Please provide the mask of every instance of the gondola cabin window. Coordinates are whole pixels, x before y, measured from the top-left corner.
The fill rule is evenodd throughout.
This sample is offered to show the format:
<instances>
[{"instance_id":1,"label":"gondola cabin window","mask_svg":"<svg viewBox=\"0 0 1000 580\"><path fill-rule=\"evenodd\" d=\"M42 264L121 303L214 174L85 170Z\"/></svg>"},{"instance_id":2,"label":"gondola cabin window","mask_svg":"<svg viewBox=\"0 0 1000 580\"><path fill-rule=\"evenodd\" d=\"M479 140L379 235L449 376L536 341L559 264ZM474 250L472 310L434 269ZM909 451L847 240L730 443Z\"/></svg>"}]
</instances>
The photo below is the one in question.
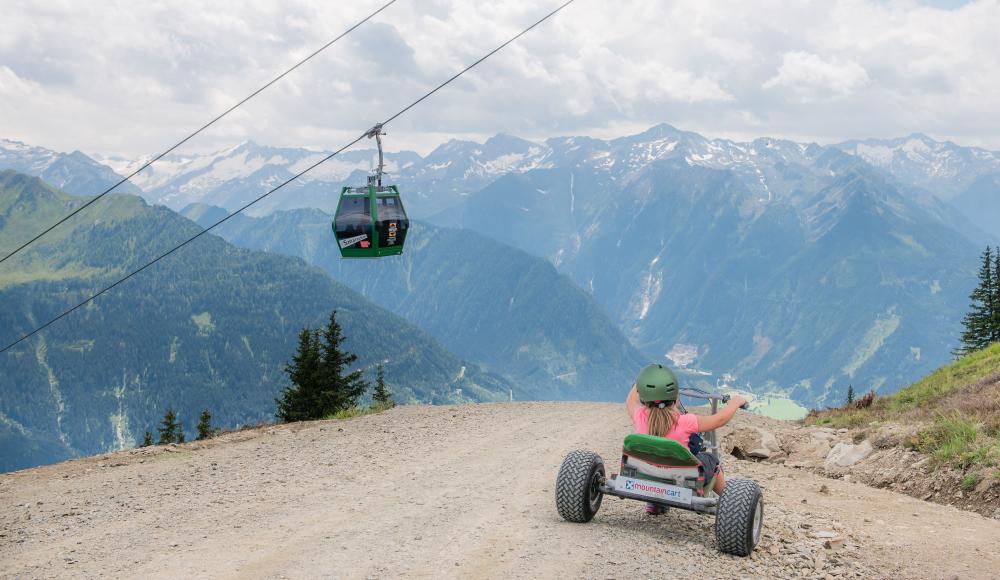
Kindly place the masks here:
<instances>
[{"instance_id":1,"label":"gondola cabin window","mask_svg":"<svg viewBox=\"0 0 1000 580\"><path fill-rule=\"evenodd\" d=\"M373 242L372 231L372 220L370 208L370 201L369 196L360 195L356 196L343 196L335 221L335 231L341 250L351 247L364 248L370 248Z\"/></svg>"},{"instance_id":2,"label":"gondola cabin window","mask_svg":"<svg viewBox=\"0 0 1000 580\"><path fill-rule=\"evenodd\" d=\"M377 207L379 242L380 247L402 246L408 226L408 221L403 211L401 202L397 196L377 197Z\"/></svg>"}]
</instances>

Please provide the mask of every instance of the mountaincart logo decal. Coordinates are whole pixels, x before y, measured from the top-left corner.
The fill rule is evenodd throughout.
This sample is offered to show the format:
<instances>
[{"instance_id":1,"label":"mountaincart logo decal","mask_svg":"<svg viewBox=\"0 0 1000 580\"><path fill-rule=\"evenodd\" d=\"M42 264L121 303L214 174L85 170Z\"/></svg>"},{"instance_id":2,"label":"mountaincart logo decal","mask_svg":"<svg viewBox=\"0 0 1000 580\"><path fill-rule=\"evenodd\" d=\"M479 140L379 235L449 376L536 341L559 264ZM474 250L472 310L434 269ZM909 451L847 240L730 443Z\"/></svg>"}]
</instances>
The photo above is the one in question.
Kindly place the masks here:
<instances>
[{"instance_id":1,"label":"mountaincart logo decal","mask_svg":"<svg viewBox=\"0 0 1000 580\"><path fill-rule=\"evenodd\" d=\"M367 234L362 234L360 235L343 239L339 243L341 248L346 248L355 244L368 238Z\"/></svg>"},{"instance_id":2,"label":"mountaincart logo decal","mask_svg":"<svg viewBox=\"0 0 1000 580\"><path fill-rule=\"evenodd\" d=\"M667 497L676 498L682 497L681 491L661 487L630 479L625 481L625 491L638 491L655 494Z\"/></svg>"}]
</instances>

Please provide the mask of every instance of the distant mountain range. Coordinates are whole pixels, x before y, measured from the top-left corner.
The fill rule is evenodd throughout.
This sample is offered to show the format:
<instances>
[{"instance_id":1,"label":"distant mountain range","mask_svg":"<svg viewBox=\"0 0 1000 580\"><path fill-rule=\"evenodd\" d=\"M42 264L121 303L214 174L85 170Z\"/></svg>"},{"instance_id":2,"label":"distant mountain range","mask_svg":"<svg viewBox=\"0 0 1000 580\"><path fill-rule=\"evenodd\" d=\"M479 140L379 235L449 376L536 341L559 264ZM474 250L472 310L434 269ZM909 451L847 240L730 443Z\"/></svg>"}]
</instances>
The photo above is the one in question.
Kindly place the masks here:
<instances>
[{"instance_id":1,"label":"distant mountain range","mask_svg":"<svg viewBox=\"0 0 1000 580\"><path fill-rule=\"evenodd\" d=\"M359 355L358 365L371 377L373 364L384 360L390 387L398 401L435 403L496 400L527 397L521 387L452 354L421 329L369 301L298 258L236 248L215 236L206 236L42 332L0 356L0 472L137 444L146 428L153 431L168 405L177 409L191 437L198 412L209 408L218 426L229 427L273 418L275 398L288 381L282 369L295 348L297 332L306 325L319 326L335 308L347 338L346 347ZM0 342L6 344L199 230L198 226L164 207L150 207L138 197L114 194L0 267ZM0 171L0 253L6 253L24 238L83 202L24 174Z\"/></svg>"},{"instance_id":2,"label":"distant mountain range","mask_svg":"<svg viewBox=\"0 0 1000 580\"><path fill-rule=\"evenodd\" d=\"M895 178L834 147L806 146L764 139L748 144L713 141L663 126L627 139L574 141L563 165L506 176L433 218L435 223L472 229L550 259L593 295L621 325L636 346L648 355L739 377L763 389L783 390L810 406L839 403L849 384L893 390L938 366L950 356L970 291L978 246L955 223L969 223L939 200L898 190Z\"/></svg>"},{"instance_id":3,"label":"distant mountain range","mask_svg":"<svg viewBox=\"0 0 1000 580\"><path fill-rule=\"evenodd\" d=\"M913 134L906 138L877 140L850 141L836 146L863 159L872 165L887 172L902 184L924 190L941 199L949 201L967 218L979 228L996 238L1000 238L1000 153L979 148L959 146L951 142L939 142L921 134Z\"/></svg>"},{"instance_id":4,"label":"distant mountain range","mask_svg":"<svg viewBox=\"0 0 1000 580\"><path fill-rule=\"evenodd\" d=\"M278 211L261 218L236 216L214 231L235 245L301 257L330 273L332 277L424 329L449 350L509 378L532 398L609 400L619 398L645 360L592 298L545 260L467 230L443 229L415 222L404 256L387 261L342 260L331 236L331 216L317 209ZM227 215L224 209L193 204L180 213L205 226Z\"/></svg>"},{"instance_id":5,"label":"distant mountain range","mask_svg":"<svg viewBox=\"0 0 1000 580\"><path fill-rule=\"evenodd\" d=\"M148 201L179 210L193 203L206 203L232 211L329 154L329 153L298 148L276 148L245 142L234 147L211 154L192 156L170 155L133 178ZM536 166L544 147L511 136L499 135L483 144L454 140L443 145L424 158L413 152L386 152L385 159L389 178L410 191L410 212L415 218L429 215L457 202L464 196L480 189L506 173L523 171ZM251 215L265 215L271 211L309 207L331 211L335 210L341 186L363 184L378 155L372 149L359 149L342 153L286 187L281 196L265 200L247 212ZM132 162L114 158L99 158L103 163L123 174L130 173L147 160Z\"/></svg>"},{"instance_id":6,"label":"distant mountain range","mask_svg":"<svg viewBox=\"0 0 1000 580\"><path fill-rule=\"evenodd\" d=\"M8 169L39 177L51 185L74 195L90 196L100 194L123 178L109 167L94 160L81 152L61 153L39 147L30 146L17 141L0 139L0 170ZM135 185L127 181L118 188L117 192L139 194L141 190Z\"/></svg>"},{"instance_id":7,"label":"distant mountain range","mask_svg":"<svg viewBox=\"0 0 1000 580\"><path fill-rule=\"evenodd\" d=\"M787 388L797 400L813 405L838 403L848 384L894 389L948 358L971 284L976 247L876 177L861 172L839 176L801 208L777 201L755 214L756 197L732 173L664 161L642 170L617 196L577 196L576 229L542 210L559 200L573 204L566 173L542 172L502 180L471 200L462 225L484 231L510 243L524 239L527 246L551 243L543 229L505 227L528 219L557 224L551 230L577 231L548 253L618 319L635 344L644 352L709 369L736 374L760 387ZM537 204L529 204L522 193L542 189L548 192Z\"/></svg>"},{"instance_id":8,"label":"distant mountain range","mask_svg":"<svg viewBox=\"0 0 1000 580\"><path fill-rule=\"evenodd\" d=\"M473 230L548 261L591 295L644 356L660 361L666 356L712 382L728 373L761 388L784 390L808 406L838 403L847 387L893 390L948 359L974 280L975 259L982 246L1000 238L999 153L932 140L918 133L902 139L853 141L827 146L764 138L748 142L708 138L660 124L641 134L608 140L565 136L537 143L502 134L481 143L452 140L423 157L411 152L389 153L390 180L401 185L410 215L440 226ZM264 147L249 142L214 154L170 157L136 180L147 200L181 210L188 206L192 220L224 215L289 176L322 153L302 149ZM325 228L291 212L236 232L237 222L222 234L243 245L306 257L379 303L444 336L449 325L435 319L416 297L390 297L382 291L395 277L369 265L345 271L330 257L323 258ZM255 207L252 218L307 206L332 211L341 185L362 183L374 156L370 150L350 152ZM469 256L446 254L444 245L421 255L420 236L412 238L413 258L427 282L442 285L446 272L460 275ZM426 229L427 238L436 241L470 234ZM119 160L101 160L122 173L132 166ZM297 227L312 228L308 236L296 237ZM430 261L430 255L450 256L450 260Z\"/></svg>"},{"instance_id":9,"label":"distant mountain range","mask_svg":"<svg viewBox=\"0 0 1000 580\"><path fill-rule=\"evenodd\" d=\"M850 154L840 162L856 163L858 159L884 172L908 195L930 195L949 203L982 231L1000 239L1000 221L991 218L1000 212L1000 152L939 141L918 133L903 138L854 140L827 147L766 137L748 142L709 138L661 124L641 134L607 141L585 137L560 137L537 143L501 133L483 143L451 139L424 157L410 151L385 153L390 180L406 189L412 216L426 218L455 205L504 175L569 166L602 169L619 178L652 162L669 158L682 159L690 165L731 170L741 175L747 187L765 199L817 187L815 182L800 182L803 176L785 175L782 168L809 165L821 157L828 160L835 150ZM328 154L310 149L264 146L248 141L233 147L205 155L170 154L123 185L123 193L141 193L149 202L180 210L193 203L205 203L232 211ZM79 152L65 154L0 139L0 169L10 168L39 177L73 194L84 195L143 165L149 159L130 160L96 155L93 159ZM334 211L340 186L363 183L376 157L372 149L348 150L289 185L281 195L263 201L248 212L257 216L284 209L313 208ZM836 165L825 170L837 172Z\"/></svg>"},{"instance_id":10,"label":"distant mountain range","mask_svg":"<svg viewBox=\"0 0 1000 580\"><path fill-rule=\"evenodd\" d=\"M902 183L926 189L942 199L949 200L958 196L982 176L1000 174L1000 153L979 148L961 146L949 141L940 142L918 132L907 137L892 139L870 139L848 141L835 146L839 149L863 159L873 166L886 171Z\"/></svg>"}]
</instances>

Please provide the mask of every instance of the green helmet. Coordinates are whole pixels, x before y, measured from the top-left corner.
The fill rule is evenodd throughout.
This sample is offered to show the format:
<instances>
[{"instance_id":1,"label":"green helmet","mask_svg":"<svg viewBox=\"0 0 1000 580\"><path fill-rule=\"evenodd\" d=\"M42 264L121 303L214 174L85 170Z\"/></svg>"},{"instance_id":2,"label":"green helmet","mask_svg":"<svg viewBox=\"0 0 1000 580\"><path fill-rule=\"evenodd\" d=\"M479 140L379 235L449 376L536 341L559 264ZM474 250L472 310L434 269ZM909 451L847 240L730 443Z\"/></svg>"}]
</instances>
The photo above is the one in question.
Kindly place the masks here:
<instances>
[{"instance_id":1,"label":"green helmet","mask_svg":"<svg viewBox=\"0 0 1000 580\"><path fill-rule=\"evenodd\" d=\"M643 368L635 381L641 402L645 404L660 401L677 401L679 393L679 386L676 376L668 367L660 364L650 364Z\"/></svg>"}]
</instances>

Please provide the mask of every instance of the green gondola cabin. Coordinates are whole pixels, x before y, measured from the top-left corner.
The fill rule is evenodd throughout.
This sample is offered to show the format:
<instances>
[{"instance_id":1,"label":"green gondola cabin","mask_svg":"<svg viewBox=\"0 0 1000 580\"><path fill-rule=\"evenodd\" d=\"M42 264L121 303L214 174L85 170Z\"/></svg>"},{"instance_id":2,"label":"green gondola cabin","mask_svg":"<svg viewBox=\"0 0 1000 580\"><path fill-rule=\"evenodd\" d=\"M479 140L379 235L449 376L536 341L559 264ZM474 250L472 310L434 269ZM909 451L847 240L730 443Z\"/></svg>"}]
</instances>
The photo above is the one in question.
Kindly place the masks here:
<instances>
[{"instance_id":1,"label":"green gondola cabin","mask_svg":"<svg viewBox=\"0 0 1000 580\"><path fill-rule=\"evenodd\" d=\"M367 137L376 139L379 157L378 166L373 175L369 175L367 187L346 187L342 189L337 209L332 227L343 258L376 258L401 254L409 226L409 221L404 209L398 188L393 185L383 186L381 178L383 173L382 124L378 124L367 133Z\"/></svg>"},{"instance_id":2,"label":"green gondola cabin","mask_svg":"<svg viewBox=\"0 0 1000 580\"><path fill-rule=\"evenodd\" d=\"M343 187L333 225L334 232L343 258L375 258L401 254L409 226L409 222L402 204L397 186L380 186L372 182L368 187Z\"/></svg>"}]
</instances>

